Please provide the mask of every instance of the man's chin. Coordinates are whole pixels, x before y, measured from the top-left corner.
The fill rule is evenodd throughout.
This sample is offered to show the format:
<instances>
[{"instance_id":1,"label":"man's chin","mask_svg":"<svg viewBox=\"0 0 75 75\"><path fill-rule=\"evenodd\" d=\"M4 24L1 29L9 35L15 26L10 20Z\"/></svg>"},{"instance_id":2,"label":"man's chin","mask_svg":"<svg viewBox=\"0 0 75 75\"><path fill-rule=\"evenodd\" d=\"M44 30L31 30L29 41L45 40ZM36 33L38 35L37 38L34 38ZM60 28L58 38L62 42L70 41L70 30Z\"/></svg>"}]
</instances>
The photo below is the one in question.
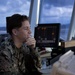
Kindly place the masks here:
<instances>
[{"instance_id":1,"label":"man's chin","mask_svg":"<svg viewBox=\"0 0 75 75\"><path fill-rule=\"evenodd\" d=\"M28 38L24 39L24 42L28 42L27 41Z\"/></svg>"}]
</instances>

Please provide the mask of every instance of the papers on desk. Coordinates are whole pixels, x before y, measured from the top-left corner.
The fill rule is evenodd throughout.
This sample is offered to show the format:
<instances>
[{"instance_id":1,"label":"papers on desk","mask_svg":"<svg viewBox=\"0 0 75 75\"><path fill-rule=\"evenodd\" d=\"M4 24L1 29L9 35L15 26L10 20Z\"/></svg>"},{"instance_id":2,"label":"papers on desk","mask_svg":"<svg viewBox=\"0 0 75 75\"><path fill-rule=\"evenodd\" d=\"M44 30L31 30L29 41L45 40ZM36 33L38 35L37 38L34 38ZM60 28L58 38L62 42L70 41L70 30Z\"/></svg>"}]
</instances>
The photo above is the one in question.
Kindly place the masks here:
<instances>
[{"instance_id":1,"label":"papers on desk","mask_svg":"<svg viewBox=\"0 0 75 75\"><path fill-rule=\"evenodd\" d=\"M53 64L53 66L52 70L51 75L75 75L75 57L74 52L70 50L71 51L66 52L65 54L61 56L59 60Z\"/></svg>"}]
</instances>

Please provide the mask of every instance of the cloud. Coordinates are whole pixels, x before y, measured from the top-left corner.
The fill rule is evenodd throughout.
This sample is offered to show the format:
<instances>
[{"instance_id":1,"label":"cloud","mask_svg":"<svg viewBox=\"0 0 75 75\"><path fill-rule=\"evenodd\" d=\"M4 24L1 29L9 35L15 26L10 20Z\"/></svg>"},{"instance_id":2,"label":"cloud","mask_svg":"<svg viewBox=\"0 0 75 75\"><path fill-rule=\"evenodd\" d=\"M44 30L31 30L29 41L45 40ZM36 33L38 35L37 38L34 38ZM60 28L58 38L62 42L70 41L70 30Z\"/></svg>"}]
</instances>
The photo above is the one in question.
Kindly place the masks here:
<instances>
[{"instance_id":1,"label":"cloud","mask_svg":"<svg viewBox=\"0 0 75 75\"><path fill-rule=\"evenodd\" d=\"M53 17L51 16L56 17L70 17L73 9L73 7L53 7L53 6L49 9L45 9L44 7L43 12L45 11L46 12L42 14L45 16L49 16Z\"/></svg>"},{"instance_id":2,"label":"cloud","mask_svg":"<svg viewBox=\"0 0 75 75\"><path fill-rule=\"evenodd\" d=\"M9 12L9 13L14 12L14 13L17 12L22 12L22 11L24 12L22 13L27 12L28 14L30 6L30 1L26 0L10 0L12 1L8 0L7 1L5 5L0 5L0 11L1 15L2 13L6 13L5 14Z\"/></svg>"},{"instance_id":3,"label":"cloud","mask_svg":"<svg viewBox=\"0 0 75 75\"><path fill-rule=\"evenodd\" d=\"M70 23L70 21L72 14L73 6L68 6L60 7L58 6L56 7L52 5L50 7L47 5L45 6L44 7L42 13L41 17L42 15L41 20L40 22L43 23L43 22L46 23L52 23L56 22L57 23L58 22L66 24L64 23ZM48 9L47 7L48 6ZM44 13L44 11L45 11L45 12Z\"/></svg>"},{"instance_id":4,"label":"cloud","mask_svg":"<svg viewBox=\"0 0 75 75\"><path fill-rule=\"evenodd\" d=\"M0 6L0 14L3 13L5 13L8 9L8 7L6 6Z\"/></svg>"},{"instance_id":5,"label":"cloud","mask_svg":"<svg viewBox=\"0 0 75 75\"><path fill-rule=\"evenodd\" d=\"M40 18L41 21L39 22L44 23L49 23L54 22L52 23L56 22L65 23L63 24L68 23L70 23L71 18L73 9L74 0L64 0L66 1L62 0L45 0L47 1L44 0L42 7L43 5L42 9L43 8L41 12L42 12L41 19Z\"/></svg>"},{"instance_id":6,"label":"cloud","mask_svg":"<svg viewBox=\"0 0 75 75\"><path fill-rule=\"evenodd\" d=\"M6 1L0 0L0 15L1 13L0 18L1 18L0 21L0 26L5 26L6 24L6 18L7 16L11 16L12 14L17 13L22 14L29 15L30 4L30 0L4 0Z\"/></svg>"}]
</instances>

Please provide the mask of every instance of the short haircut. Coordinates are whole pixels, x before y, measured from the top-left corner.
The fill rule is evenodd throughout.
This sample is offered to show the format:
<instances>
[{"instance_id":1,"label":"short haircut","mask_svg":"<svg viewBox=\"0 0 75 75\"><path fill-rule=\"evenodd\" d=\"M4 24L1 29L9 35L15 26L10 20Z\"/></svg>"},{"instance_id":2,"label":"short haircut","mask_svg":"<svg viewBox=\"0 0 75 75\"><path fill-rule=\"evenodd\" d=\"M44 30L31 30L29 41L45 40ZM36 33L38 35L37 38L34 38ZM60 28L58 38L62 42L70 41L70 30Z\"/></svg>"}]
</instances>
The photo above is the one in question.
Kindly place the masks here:
<instances>
[{"instance_id":1,"label":"short haircut","mask_svg":"<svg viewBox=\"0 0 75 75\"><path fill-rule=\"evenodd\" d=\"M12 29L19 28L22 26L22 22L28 20L29 22L29 18L25 15L15 14L14 15L7 17L6 18L6 24L7 34L8 32L11 36L12 34Z\"/></svg>"}]
</instances>

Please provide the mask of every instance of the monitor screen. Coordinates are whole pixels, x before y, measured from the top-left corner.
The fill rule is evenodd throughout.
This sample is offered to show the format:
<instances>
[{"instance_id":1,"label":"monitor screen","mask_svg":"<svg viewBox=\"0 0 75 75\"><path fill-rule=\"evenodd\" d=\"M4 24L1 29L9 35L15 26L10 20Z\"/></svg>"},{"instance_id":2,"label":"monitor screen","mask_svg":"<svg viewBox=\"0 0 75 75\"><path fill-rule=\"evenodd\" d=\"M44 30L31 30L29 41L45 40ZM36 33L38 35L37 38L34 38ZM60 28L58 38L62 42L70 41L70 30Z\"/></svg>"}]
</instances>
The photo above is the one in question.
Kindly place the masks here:
<instances>
[{"instance_id":1,"label":"monitor screen","mask_svg":"<svg viewBox=\"0 0 75 75\"><path fill-rule=\"evenodd\" d=\"M57 47L58 46L59 36L60 27L60 23L54 23L50 24L38 24L37 28L36 26L35 28L35 32L34 36L36 40L36 47Z\"/></svg>"}]
</instances>

